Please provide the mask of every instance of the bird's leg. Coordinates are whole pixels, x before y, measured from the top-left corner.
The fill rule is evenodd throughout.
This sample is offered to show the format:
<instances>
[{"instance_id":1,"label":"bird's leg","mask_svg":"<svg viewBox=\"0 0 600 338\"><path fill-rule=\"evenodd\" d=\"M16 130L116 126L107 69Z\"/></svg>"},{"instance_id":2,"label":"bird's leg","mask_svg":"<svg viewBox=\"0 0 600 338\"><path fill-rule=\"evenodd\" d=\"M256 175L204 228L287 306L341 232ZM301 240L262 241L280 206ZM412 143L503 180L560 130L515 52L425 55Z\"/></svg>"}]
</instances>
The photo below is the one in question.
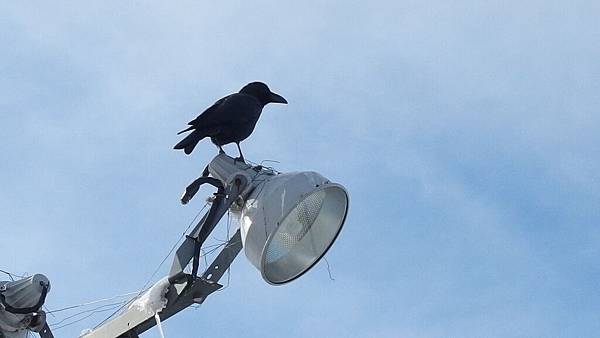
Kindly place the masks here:
<instances>
[{"instance_id":1,"label":"bird's leg","mask_svg":"<svg viewBox=\"0 0 600 338\"><path fill-rule=\"evenodd\" d=\"M237 145L240 156L240 157L234 159L234 163L238 161L242 161L240 162L245 163L245 159L244 158L240 147L239 142L236 142L236 146Z\"/></svg>"},{"instance_id":2,"label":"bird's leg","mask_svg":"<svg viewBox=\"0 0 600 338\"><path fill-rule=\"evenodd\" d=\"M219 150L219 154L225 154L224 150L223 150L221 145L218 146Z\"/></svg>"}]
</instances>

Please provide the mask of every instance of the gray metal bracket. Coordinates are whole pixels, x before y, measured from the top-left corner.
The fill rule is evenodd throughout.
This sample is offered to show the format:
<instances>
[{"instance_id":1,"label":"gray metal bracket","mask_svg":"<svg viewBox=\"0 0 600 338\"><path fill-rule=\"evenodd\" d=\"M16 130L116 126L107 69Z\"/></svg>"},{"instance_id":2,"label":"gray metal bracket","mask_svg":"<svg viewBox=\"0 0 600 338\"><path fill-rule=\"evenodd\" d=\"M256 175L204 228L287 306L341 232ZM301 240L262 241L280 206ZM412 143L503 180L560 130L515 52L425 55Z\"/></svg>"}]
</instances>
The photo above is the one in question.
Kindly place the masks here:
<instances>
[{"instance_id":1,"label":"gray metal bracket","mask_svg":"<svg viewBox=\"0 0 600 338\"><path fill-rule=\"evenodd\" d=\"M168 276L172 277L182 272L192 259L199 254L199 249L219 221L250 183L246 175L237 175L232 181L232 183L226 186L222 195L216 195L211 208L197 224L177 250Z\"/></svg>"},{"instance_id":2,"label":"gray metal bracket","mask_svg":"<svg viewBox=\"0 0 600 338\"><path fill-rule=\"evenodd\" d=\"M162 322L184 309L193 304L202 304L210 294L220 289L222 285L217 283L224 274L241 250L242 246L240 231L238 230L234 235L227 243L224 248L205 271L202 276L192 281L191 284L186 282L182 289L172 286L166 296L168 300L167 307L160 312L159 315ZM141 334L156 325L154 317L149 319L138 325L134 330L137 334ZM128 336L121 336L124 338Z\"/></svg>"},{"instance_id":3,"label":"gray metal bracket","mask_svg":"<svg viewBox=\"0 0 600 338\"><path fill-rule=\"evenodd\" d=\"M39 333L40 337L43 338L54 338L53 334L50 329L47 323L46 323L42 329Z\"/></svg>"}]
</instances>

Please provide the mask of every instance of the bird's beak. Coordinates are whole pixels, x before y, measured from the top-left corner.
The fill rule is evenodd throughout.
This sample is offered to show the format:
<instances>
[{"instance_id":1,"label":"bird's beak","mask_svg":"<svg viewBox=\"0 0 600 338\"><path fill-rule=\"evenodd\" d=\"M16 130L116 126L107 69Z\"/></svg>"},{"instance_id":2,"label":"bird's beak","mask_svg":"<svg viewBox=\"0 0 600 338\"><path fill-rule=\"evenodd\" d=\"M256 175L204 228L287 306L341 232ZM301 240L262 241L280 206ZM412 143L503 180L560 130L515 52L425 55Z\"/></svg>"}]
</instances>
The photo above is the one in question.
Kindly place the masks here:
<instances>
[{"instance_id":1,"label":"bird's beak","mask_svg":"<svg viewBox=\"0 0 600 338\"><path fill-rule=\"evenodd\" d=\"M270 101L270 102L277 103L287 104L288 103L286 99L279 95L271 92Z\"/></svg>"}]
</instances>

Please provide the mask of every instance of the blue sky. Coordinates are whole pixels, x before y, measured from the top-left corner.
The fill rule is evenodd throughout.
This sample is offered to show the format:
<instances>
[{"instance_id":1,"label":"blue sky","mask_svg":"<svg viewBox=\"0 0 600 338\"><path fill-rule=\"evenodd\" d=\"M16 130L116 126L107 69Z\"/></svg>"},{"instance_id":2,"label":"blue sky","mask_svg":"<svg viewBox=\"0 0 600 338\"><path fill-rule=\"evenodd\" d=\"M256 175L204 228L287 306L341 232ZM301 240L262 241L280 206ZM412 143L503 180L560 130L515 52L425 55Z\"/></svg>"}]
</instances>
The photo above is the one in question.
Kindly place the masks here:
<instances>
[{"instance_id":1,"label":"blue sky","mask_svg":"<svg viewBox=\"0 0 600 338\"><path fill-rule=\"evenodd\" d=\"M183 188L200 173L217 149L206 141L189 157L170 149L180 138L174 133L214 101L253 80L262 80L291 104L267 106L252 137L242 144L246 157L254 161L277 160L279 171L314 170L347 187L352 199L349 217L341 236L327 256L335 281L330 281L324 261L296 282L280 287L268 286L242 254L233 265L229 288L210 297L200 309L189 309L164 323L166 337L566 337L594 336L600 329L600 211L600 122L599 3L592 1L553 2L535 1L395 1L223 2L215 5L197 2L1 3L0 76L0 221L3 239L1 268L18 273L44 272L54 284L46 305L54 309L140 289L201 206L200 200L183 207L177 201ZM96 325L107 312L55 332L58 337L76 337L82 329ZM154 329L143 337L159 337Z\"/></svg>"}]
</instances>

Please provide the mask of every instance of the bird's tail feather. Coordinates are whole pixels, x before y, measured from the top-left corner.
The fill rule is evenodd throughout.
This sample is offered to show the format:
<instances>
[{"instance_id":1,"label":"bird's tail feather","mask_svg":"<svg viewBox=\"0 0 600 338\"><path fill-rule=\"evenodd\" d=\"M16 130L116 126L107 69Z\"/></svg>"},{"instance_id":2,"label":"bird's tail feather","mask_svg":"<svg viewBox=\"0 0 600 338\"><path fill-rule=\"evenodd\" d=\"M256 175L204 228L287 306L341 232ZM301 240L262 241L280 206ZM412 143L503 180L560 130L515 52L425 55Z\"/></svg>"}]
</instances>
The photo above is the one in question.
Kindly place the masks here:
<instances>
[{"instance_id":1,"label":"bird's tail feather","mask_svg":"<svg viewBox=\"0 0 600 338\"><path fill-rule=\"evenodd\" d=\"M195 147L199 142L201 140L206 136L202 134L197 130L196 130L190 134L184 138L184 139L174 146L174 149L183 149L186 155L187 153L188 156L192 152Z\"/></svg>"},{"instance_id":2,"label":"bird's tail feather","mask_svg":"<svg viewBox=\"0 0 600 338\"><path fill-rule=\"evenodd\" d=\"M177 135L179 135L183 133L196 128L195 126L191 126L177 133Z\"/></svg>"},{"instance_id":3,"label":"bird's tail feather","mask_svg":"<svg viewBox=\"0 0 600 338\"><path fill-rule=\"evenodd\" d=\"M188 144L184 149L184 152L186 155L190 155L193 150L197 144L198 143Z\"/></svg>"},{"instance_id":4,"label":"bird's tail feather","mask_svg":"<svg viewBox=\"0 0 600 338\"><path fill-rule=\"evenodd\" d=\"M217 134L221 131L221 127L208 127L203 129L196 129L176 145L175 144L174 149L183 149L188 156L192 152L195 147L203 138L213 136ZM192 129L196 127L191 127L181 132L183 132Z\"/></svg>"}]
</instances>

